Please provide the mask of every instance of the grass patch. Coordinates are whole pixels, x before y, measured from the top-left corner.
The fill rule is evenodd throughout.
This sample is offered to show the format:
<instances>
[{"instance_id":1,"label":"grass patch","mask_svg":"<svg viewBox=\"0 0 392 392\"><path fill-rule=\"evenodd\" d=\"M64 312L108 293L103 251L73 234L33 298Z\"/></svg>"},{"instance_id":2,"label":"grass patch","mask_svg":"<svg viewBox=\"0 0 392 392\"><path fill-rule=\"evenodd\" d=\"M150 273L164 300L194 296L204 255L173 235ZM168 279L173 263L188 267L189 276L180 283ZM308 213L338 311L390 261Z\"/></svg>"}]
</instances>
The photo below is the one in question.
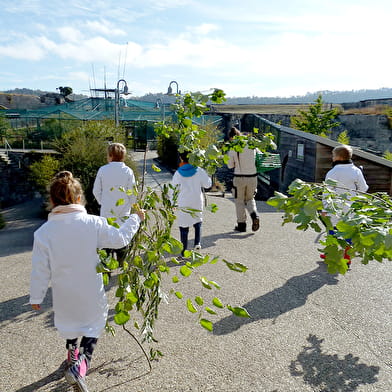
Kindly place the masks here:
<instances>
[{"instance_id":1,"label":"grass patch","mask_svg":"<svg viewBox=\"0 0 392 392\"><path fill-rule=\"evenodd\" d=\"M392 108L391 106L385 105L374 105L376 106L372 106L361 108L355 108L344 110L342 114L355 114L374 115L385 115L390 116Z\"/></svg>"}]
</instances>

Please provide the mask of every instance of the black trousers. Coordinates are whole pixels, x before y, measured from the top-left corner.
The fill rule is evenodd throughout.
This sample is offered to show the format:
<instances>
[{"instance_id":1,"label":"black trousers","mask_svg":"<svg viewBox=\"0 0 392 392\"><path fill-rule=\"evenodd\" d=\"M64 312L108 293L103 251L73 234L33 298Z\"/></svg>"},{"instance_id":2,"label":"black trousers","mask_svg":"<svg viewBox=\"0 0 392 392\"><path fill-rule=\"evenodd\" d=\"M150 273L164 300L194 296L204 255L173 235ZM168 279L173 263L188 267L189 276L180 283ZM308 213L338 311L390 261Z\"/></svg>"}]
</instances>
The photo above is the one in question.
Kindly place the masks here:
<instances>
[{"instance_id":1,"label":"black trousers","mask_svg":"<svg viewBox=\"0 0 392 392\"><path fill-rule=\"evenodd\" d=\"M79 348L81 353L85 354L85 355L89 361L91 361L92 355L98 340L98 338L88 337L83 336L81 340ZM72 349L74 349L78 347L78 338L74 338L76 339L67 339L66 342L66 346L67 350Z\"/></svg>"}]
</instances>

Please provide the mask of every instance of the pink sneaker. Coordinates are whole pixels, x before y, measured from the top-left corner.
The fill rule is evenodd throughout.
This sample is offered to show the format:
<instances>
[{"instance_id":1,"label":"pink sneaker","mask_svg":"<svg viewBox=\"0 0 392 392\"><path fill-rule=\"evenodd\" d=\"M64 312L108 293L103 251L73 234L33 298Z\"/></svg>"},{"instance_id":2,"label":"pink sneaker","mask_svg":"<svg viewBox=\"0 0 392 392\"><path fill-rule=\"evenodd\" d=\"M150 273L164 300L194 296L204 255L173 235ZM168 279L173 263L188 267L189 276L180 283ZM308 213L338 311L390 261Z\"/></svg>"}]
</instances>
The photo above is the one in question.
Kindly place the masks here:
<instances>
[{"instance_id":1,"label":"pink sneaker","mask_svg":"<svg viewBox=\"0 0 392 392\"><path fill-rule=\"evenodd\" d=\"M77 347L75 348L68 349L67 356L67 362L69 366L70 366L74 365L77 361L79 357L79 351Z\"/></svg>"},{"instance_id":2,"label":"pink sneaker","mask_svg":"<svg viewBox=\"0 0 392 392\"><path fill-rule=\"evenodd\" d=\"M66 370L65 374L65 378L68 383L74 388L74 390L78 387L80 392L88 392L87 385L85 381L85 377L89 366L88 360L84 354L81 354L75 364L73 364L70 368Z\"/></svg>"}]
</instances>

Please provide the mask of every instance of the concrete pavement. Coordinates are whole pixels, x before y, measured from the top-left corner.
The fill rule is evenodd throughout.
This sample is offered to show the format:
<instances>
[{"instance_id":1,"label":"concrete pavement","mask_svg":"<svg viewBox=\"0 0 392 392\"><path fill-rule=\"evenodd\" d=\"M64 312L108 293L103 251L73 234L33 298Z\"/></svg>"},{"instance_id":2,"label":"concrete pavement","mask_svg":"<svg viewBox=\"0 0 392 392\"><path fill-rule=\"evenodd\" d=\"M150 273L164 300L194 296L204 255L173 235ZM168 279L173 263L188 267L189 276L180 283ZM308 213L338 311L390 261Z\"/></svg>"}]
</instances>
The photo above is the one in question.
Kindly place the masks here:
<instances>
[{"instance_id":1,"label":"concrete pavement","mask_svg":"<svg viewBox=\"0 0 392 392\"><path fill-rule=\"evenodd\" d=\"M225 303L246 307L253 318L240 319L230 315L228 310L210 318L214 323L214 333L209 333L197 325L197 318L188 312L182 302L170 295L168 304L162 304L156 332L163 358L152 364L152 373L136 343L119 327L116 338L103 334L96 349L88 378L89 392L153 392L218 391L303 392L318 391L348 392L355 391L388 392L392 390L392 311L391 290L392 272L390 263L363 265L354 260L352 270L344 276L329 275L320 260L317 249L318 234L311 232L297 231L294 225L281 226L281 215L262 202L257 202L261 215L261 227L258 232L234 233L235 211L231 194L223 198L210 192L207 197L208 203L216 203L220 209L214 214L205 210L201 252L220 256L232 262L238 261L250 267L245 274L233 273L221 263L204 268L197 273L222 284L221 291L205 293L197 279L182 280L175 288L191 299L200 294L207 299L217 296ZM49 295L40 314L31 311L28 302L32 231L43 222L39 215L35 201L3 211L8 223L6 229L0 231L0 266L2 273L0 291L0 392L70 391L62 375L62 365L65 355L64 343L53 326ZM160 174L153 172L147 175L149 186L170 180L171 174L164 170ZM149 151L146 165L148 174L155 155ZM163 284L168 293L173 285L169 276ZM173 234L178 238L178 231L175 226ZM109 292L113 300L114 287ZM140 161L141 152L134 156ZM177 273L178 266L171 271Z\"/></svg>"}]
</instances>

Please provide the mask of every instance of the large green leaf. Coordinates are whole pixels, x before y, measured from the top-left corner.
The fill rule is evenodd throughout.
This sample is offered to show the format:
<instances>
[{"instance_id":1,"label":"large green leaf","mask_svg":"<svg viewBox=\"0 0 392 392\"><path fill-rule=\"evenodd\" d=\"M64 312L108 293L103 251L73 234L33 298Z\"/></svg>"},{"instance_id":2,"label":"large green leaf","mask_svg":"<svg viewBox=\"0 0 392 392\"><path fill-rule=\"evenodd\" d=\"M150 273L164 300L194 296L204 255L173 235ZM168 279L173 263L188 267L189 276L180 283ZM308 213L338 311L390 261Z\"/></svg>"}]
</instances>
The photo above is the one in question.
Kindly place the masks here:
<instances>
[{"instance_id":1,"label":"large green leaf","mask_svg":"<svg viewBox=\"0 0 392 392\"><path fill-rule=\"evenodd\" d=\"M119 206L124 205L125 201L122 197L121 199L118 199L116 203L116 206Z\"/></svg>"},{"instance_id":2,"label":"large green leaf","mask_svg":"<svg viewBox=\"0 0 392 392\"><path fill-rule=\"evenodd\" d=\"M130 317L129 313L127 312L122 311L116 314L115 313L114 319L115 323L119 325L123 325L127 322L129 321Z\"/></svg>"},{"instance_id":3,"label":"large green leaf","mask_svg":"<svg viewBox=\"0 0 392 392\"><path fill-rule=\"evenodd\" d=\"M237 272L242 272L242 273L247 271L248 267L247 268L244 264L236 262L237 263L232 263L224 259L222 260L230 270Z\"/></svg>"},{"instance_id":4,"label":"large green leaf","mask_svg":"<svg viewBox=\"0 0 392 392\"><path fill-rule=\"evenodd\" d=\"M222 303L219 299L220 298L214 297L212 301L213 305L219 308L223 308L224 307Z\"/></svg>"},{"instance_id":5,"label":"large green leaf","mask_svg":"<svg viewBox=\"0 0 392 392\"><path fill-rule=\"evenodd\" d=\"M190 276L192 273L192 269L185 265L183 266L181 266L180 271L181 274L186 277Z\"/></svg>"},{"instance_id":6,"label":"large green leaf","mask_svg":"<svg viewBox=\"0 0 392 392\"><path fill-rule=\"evenodd\" d=\"M202 318L201 320L200 318L200 322L201 326L211 332L213 331L213 323L210 321L206 319Z\"/></svg>"},{"instance_id":7,"label":"large green leaf","mask_svg":"<svg viewBox=\"0 0 392 392\"><path fill-rule=\"evenodd\" d=\"M250 318L251 317L245 308L241 307L233 307L229 305L226 307L235 315L239 317L248 318Z\"/></svg>"},{"instance_id":8,"label":"large green leaf","mask_svg":"<svg viewBox=\"0 0 392 392\"><path fill-rule=\"evenodd\" d=\"M189 299L188 298L186 302L187 308L191 313L196 313L197 311L197 310L194 306L191 300Z\"/></svg>"}]
</instances>

